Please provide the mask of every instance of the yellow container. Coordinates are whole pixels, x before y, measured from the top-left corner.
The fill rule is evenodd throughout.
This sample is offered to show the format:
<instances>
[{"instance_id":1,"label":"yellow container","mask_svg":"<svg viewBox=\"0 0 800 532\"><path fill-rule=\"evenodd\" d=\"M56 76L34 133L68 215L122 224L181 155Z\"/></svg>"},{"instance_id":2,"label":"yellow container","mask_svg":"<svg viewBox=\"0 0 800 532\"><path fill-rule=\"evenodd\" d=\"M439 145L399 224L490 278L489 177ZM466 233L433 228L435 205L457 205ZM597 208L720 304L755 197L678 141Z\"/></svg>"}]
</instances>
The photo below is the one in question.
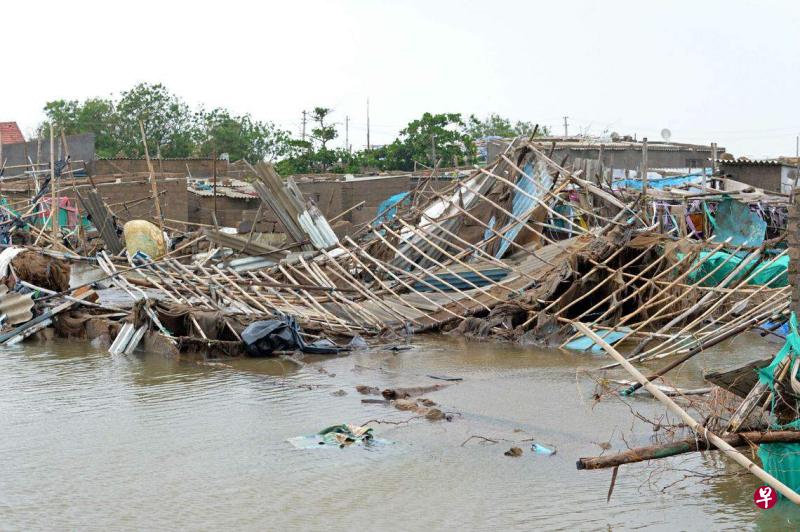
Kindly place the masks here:
<instances>
[{"instance_id":1,"label":"yellow container","mask_svg":"<svg viewBox=\"0 0 800 532\"><path fill-rule=\"evenodd\" d=\"M152 223L145 220L133 220L124 224L123 231L128 255L132 256L138 251L145 253L152 259L157 259L166 254L166 243L163 234L157 226Z\"/></svg>"}]
</instances>

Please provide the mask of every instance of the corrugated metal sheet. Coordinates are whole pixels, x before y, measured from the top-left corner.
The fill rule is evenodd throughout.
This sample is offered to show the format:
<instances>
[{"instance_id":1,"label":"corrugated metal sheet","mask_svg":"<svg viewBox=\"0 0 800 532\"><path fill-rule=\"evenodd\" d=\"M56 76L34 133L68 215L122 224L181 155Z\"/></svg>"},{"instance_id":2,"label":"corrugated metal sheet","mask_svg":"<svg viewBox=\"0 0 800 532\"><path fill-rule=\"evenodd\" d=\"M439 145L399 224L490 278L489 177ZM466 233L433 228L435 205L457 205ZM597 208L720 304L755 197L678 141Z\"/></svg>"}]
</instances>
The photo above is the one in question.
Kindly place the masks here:
<instances>
[{"instance_id":1,"label":"corrugated metal sheet","mask_svg":"<svg viewBox=\"0 0 800 532\"><path fill-rule=\"evenodd\" d=\"M424 282L420 281L413 284L412 286L415 290L423 292L431 292L435 289L430 287L432 286L444 292L454 291L452 287L462 291L470 290L477 287L483 287L491 284L487 278L496 283L508 276L509 270L498 268L490 268L482 271L480 269L482 275L469 271L453 273L443 273L425 277Z\"/></svg>"},{"instance_id":2,"label":"corrugated metal sheet","mask_svg":"<svg viewBox=\"0 0 800 532\"><path fill-rule=\"evenodd\" d=\"M124 247L117 232L112 218L104 202L96 190L90 190L84 198L81 194L76 192L78 198L85 210L89 212L92 222L100 233L102 238L108 249L112 254L119 254Z\"/></svg>"},{"instance_id":3,"label":"corrugated metal sheet","mask_svg":"<svg viewBox=\"0 0 800 532\"><path fill-rule=\"evenodd\" d=\"M22 294L15 292L8 292L8 288L4 285L0 285L0 309L0 316L4 316L5 322L12 325L24 323L32 319L32 308L33 306L32 293Z\"/></svg>"}]
</instances>

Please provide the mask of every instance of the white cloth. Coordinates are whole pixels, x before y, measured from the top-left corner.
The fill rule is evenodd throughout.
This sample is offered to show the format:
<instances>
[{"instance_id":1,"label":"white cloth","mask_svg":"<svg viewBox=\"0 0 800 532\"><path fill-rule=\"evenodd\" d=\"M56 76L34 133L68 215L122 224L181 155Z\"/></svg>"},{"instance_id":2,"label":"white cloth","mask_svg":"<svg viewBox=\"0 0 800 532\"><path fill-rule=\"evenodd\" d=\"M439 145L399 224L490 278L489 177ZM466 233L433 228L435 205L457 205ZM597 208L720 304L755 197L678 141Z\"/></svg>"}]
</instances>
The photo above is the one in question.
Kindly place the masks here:
<instances>
[{"instance_id":1,"label":"white cloth","mask_svg":"<svg viewBox=\"0 0 800 532\"><path fill-rule=\"evenodd\" d=\"M16 246L12 246L5 249L0 253L0 277L4 277L8 275L9 271L9 266L14 257L23 251L25 251L25 248Z\"/></svg>"}]
</instances>

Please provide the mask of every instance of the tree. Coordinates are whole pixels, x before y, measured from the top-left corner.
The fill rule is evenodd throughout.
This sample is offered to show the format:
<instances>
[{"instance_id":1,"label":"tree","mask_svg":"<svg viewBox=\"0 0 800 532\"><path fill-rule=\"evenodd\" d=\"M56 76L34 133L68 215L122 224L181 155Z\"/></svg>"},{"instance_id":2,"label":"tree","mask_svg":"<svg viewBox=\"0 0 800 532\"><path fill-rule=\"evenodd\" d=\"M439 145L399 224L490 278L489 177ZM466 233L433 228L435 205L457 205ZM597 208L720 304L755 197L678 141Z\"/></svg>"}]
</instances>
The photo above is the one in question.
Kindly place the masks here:
<instances>
[{"instance_id":1,"label":"tree","mask_svg":"<svg viewBox=\"0 0 800 532\"><path fill-rule=\"evenodd\" d=\"M144 154L139 125L140 120L145 124L149 153L165 157L187 157L193 154L196 139L201 136L198 125L198 114L191 111L187 104L161 84L140 83L131 89L121 93L121 97L116 107L120 126L120 142L123 155L137 157Z\"/></svg>"},{"instance_id":2,"label":"tree","mask_svg":"<svg viewBox=\"0 0 800 532\"><path fill-rule=\"evenodd\" d=\"M447 167L455 161L463 162L471 160L475 153L474 145L460 114L456 113L433 114L425 112L422 117L409 123L400 133L400 137L387 147L386 160L386 169L413 170L414 162L427 163L432 167L440 160Z\"/></svg>"},{"instance_id":3,"label":"tree","mask_svg":"<svg viewBox=\"0 0 800 532\"><path fill-rule=\"evenodd\" d=\"M511 120L503 117L495 113L491 113L485 120L478 119L474 114L469 117L467 125L469 133L474 139L479 139L485 137L494 136L505 137L530 136L537 127L532 122L518 121L512 125ZM549 134L549 129L545 127L540 126L535 136L545 136Z\"/></svg>"},{"instance_id":4,"label":"tree","mask_svg":"<svg viewBox=\"0 0 800 532\"><path fill-rule=\"evenodd\" d=\"M278 128L272 123L254 120L249 114L237 116L222 108L207 112L201 108L196 112L163 85L142 83L127 91L122 92L118 101L107 98L90 98L83 102L59 100L48 102L44 109L47 121L41 125L45 130L50 123L70 134L91 132L95 134L96 153L102 157L128 156L140 158L144 153L138 121L143 120L148 140L148 149L151 155L165 157L210 156L216 147L217 153L227 153L234 159L244 158L254 162L289 156L294 153L289 133Z\"/></svg>"},{"instance_id":5,"label":"tree","mask_svg":"<svg viewBox=\"0 0 800 532\"><path fill-rule=\"evenodd\" d=\"M118 121L113 102L109 99L99 98L90 98L81 103L76 100L58 100L46 103L44 110L48 120L41 126L46 130L51 122L57 130L64 130L64 134L95 133L95 145L96 153L102 157L111 157L116 156L120 148L118 138Z\"/></svg>"},{"instance_id":6,"label":"tree","mask_svg":"<svg viewBox=\"0 0 800 532\"><path fill-rule=\"evenodd\" d=\"M288 154L289 148L289 133L279 129L269 122L262 122L255 120L248 114L240 116L231 115L229 111L223 108L219 108L209 112L199 111L201 123L200 135L205 137L198 141L198 153L204 156L211 156L215 150L217 154L227 153L231 160L245 159L251 161L273 160Z\"/></svg>"},{"instance_id":7,"label":"tree","mask_svg":"<svg viewBox=\"0 0 800 532\"><path fill-rule=\"evenodd\" d=\"M320 142L320 151L328 150L326 144L337 137L338 133L334 125L325 125L325 120L332 111L330 108L315 107L311 116L313 121L317 122L317 127L313 128L311 132L313 137Z\"/></svg>"}]
</instances>

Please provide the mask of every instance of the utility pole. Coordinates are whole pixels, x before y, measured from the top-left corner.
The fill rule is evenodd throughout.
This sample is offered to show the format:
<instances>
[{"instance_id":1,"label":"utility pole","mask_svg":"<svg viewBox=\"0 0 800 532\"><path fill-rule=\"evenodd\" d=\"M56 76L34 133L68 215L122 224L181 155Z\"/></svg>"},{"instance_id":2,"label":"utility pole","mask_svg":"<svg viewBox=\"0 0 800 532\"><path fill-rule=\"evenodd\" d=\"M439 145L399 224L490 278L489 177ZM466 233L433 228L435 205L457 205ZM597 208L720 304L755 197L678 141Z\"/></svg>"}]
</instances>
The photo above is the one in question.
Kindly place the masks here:
<instances>
[{"instance_id":1,"label":"utility pole","mask_svg":"<svg viewBox=\"0 0 800 532\"><path fill-rule=\"evenodd\" d=\"M567 137L568 137L568 116L565 116L563 117L564 121L564 136Z\"/></svg>"},{"instance_id":2,"label":"utility pole","mask_svg":"<svg viewBox=\"0 0 800 532\"><path fill-rule=\"evenodd\" d=\"M431 134L431 142L432 154L431 167L434 168L436 167L436 160L435 143L435 139L436 135L435 134Z\"/></svg>"},{"instance_id":3,"label":"utility pole","mask_svg":"<svg viewBox=\"0 0 800 532\"><path fill-rule=\"evenodd\" d=\"M345 123L345 141L346 145L345 147L349 154L350 153L349 132L349 116L346 116Z\"/></svg>"},{"instance_id":4,"label":"utility pole","mask_svg":"<svg viewBox=\"0 0 800 532\"><path fill-rule=\"evenodd\" d=\"M367 130L367 148L368 152L371 148L370 137L370 125L369 104L369 98L367 98L366 105Z\"/></svg>"},{"instance_id":5,"label":"utility pole","mask_svg":"<svg viewBox=\"0 0 800 532\"><path fill-rule=\"evenodd\" d=\"M302 141L305 142L306 136L306 117L307 113L305 109L302 112Z\"/></svg>"}]
</instances>

